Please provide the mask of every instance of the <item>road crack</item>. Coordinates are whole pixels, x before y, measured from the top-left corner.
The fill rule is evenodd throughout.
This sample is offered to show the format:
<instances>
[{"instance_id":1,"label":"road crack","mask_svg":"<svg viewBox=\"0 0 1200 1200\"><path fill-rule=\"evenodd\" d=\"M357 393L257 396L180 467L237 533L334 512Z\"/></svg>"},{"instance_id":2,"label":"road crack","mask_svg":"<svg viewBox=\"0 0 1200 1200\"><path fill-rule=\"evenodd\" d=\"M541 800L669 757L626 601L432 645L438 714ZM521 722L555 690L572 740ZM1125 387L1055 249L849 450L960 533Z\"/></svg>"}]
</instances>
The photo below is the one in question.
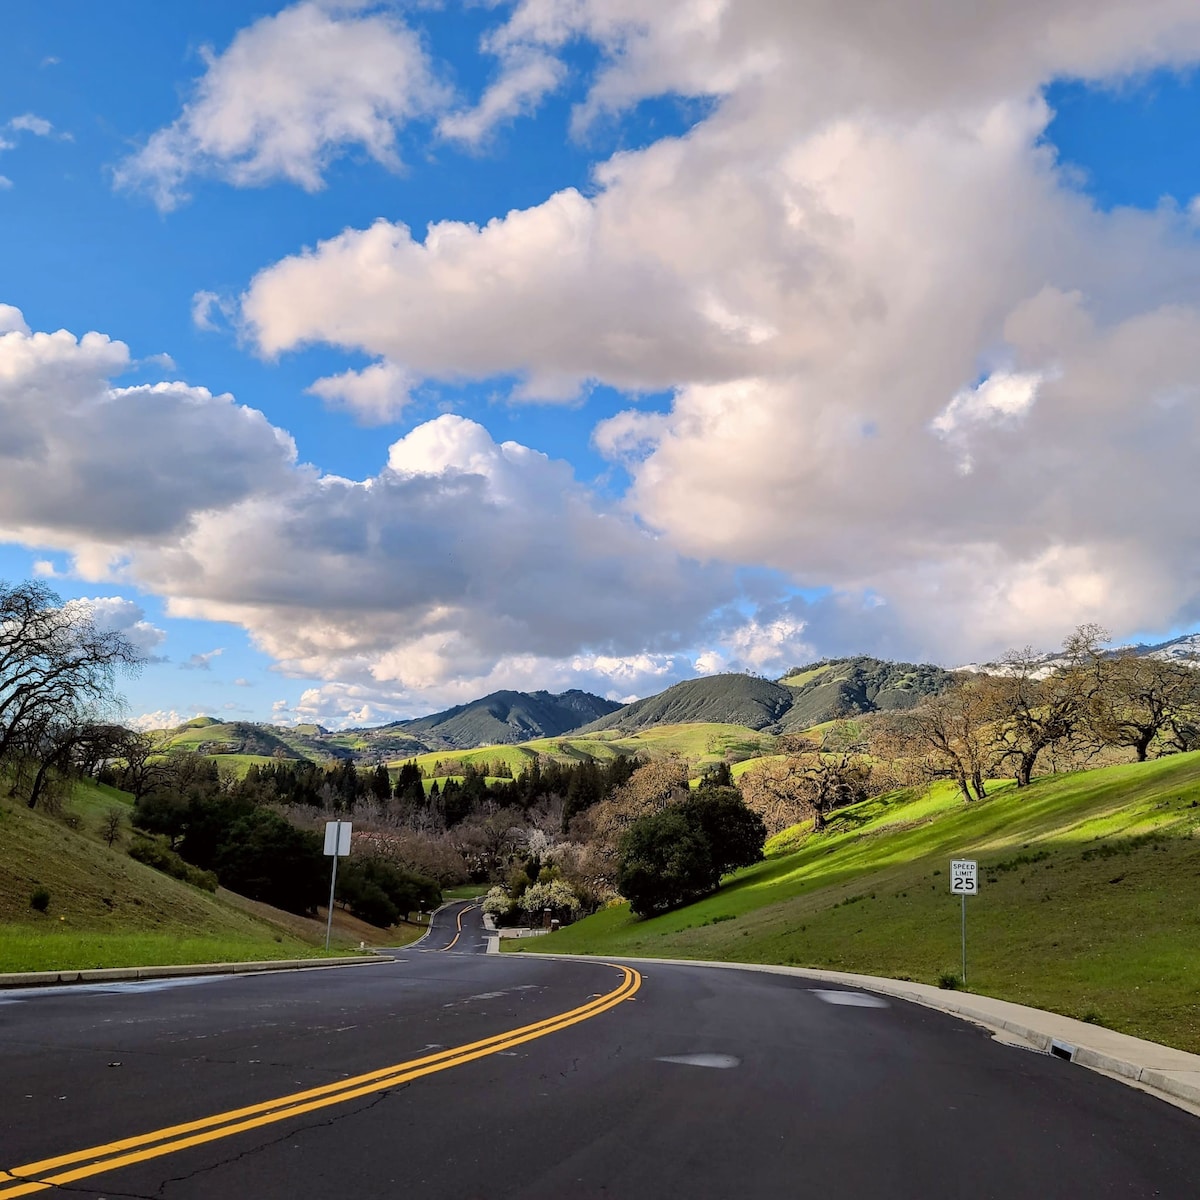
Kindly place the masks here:
<instances>
[{"instance_id":1,"label":"road crack","mask_svg":"<svg viewBox=\"0 0 1200 1200\"><path fill-rule=\"evenodd\" d=\"M411 1085L404 1083L385 1090L351 1109L345 1109L322 1120L316 1120L285 1130L277 1136L182 1174L165 1178L151 1194L116 1190L108 1187L84 1184L83 1180L72 1184L58 1184L46 1181L47 1186L65 1195L81 1195L102 1196L107 1200L165 1200L167 1189L173 1185L190 1181L206 1174L238 1163L290 1140L319 1129L329 1128L347 1119L366 1113L392 1095L406 1090Z\"/></svg>"}]
</instances>

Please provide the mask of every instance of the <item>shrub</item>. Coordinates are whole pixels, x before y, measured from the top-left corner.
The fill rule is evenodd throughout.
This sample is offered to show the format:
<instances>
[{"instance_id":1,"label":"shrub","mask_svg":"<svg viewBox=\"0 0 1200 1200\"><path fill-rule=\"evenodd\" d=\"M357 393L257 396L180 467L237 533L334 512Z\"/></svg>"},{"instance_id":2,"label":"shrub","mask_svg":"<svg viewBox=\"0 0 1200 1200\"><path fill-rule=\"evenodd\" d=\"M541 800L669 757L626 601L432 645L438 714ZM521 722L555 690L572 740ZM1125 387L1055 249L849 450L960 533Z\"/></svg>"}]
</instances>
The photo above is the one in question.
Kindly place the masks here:
<instances>
[{"instance_id":1,"label":"shrub","mask_svg":"<svg viewBox=\"0 0 1200 1200\"><path fill-rule=\"evenodd\" d=\"M519 906L527 915L532 923L537 918L548 908L553 915L574 917L582 907L579 899L568 885L560 879L555 879L548 882L533 883L520 897Z\"/></svg>"},{"instance_id":2,"label":"shrub","mask_svg":"<svg viewBox=\"0 0 1200 1200\"><path fill-rule=\"evenodd\" d=\"M316 833L296 828L278 814L265 809L254 809L237 819L222 834L213 865L223 885L245 896L300 914L315 912L328 895L329 864L323 854L321 841Z\"/></svg>"},{"instance_id":3,"label":"shrub","mask_svg":"<svg viewBox=\"0 0 1200 1200\"><path fill-rule=\"evenodd\" d=\"M188 863L170 848L165 838L137 834L128 851L130 857L172 877L210 892L215 892L218 882L217 877L212 871L204 871Z\"/></svg>"},{"instance_id":4,"label":"shrub","mask_svg":"<svg viewBox=\"0 0 1200 1200\"><path fill-rule=\"evenodd\" d=\"M487 894L482 907L484 913L494 917L498 925L506 925L515 923L520 911L517 902L510 894L507 888L499 885L491 888Z\"/></svg>"},{"instance_id":5,"label":"shrub","mask_svg":"<svg viewBox=\"0 0 1200 1200\"><path fill-rule=\"evenodd\" d=\"M666 809L659 813L641 818L628 827L619 844L619 862L616 881L618 889L629 901L632 911L639 916L651 916L699 898L716 890L720 877L704 834L678 809Z\"/></svg>"},{"instance_id":6,"label":"shrub","mask_svg":"<svg viewBox=\"0 0 1200 1200\"><path fill-rule=\"evenodd\" d=\"M434 881L381 858L367 857L349 860L339 867L337 896L355 916L381 928L387 928L412 911L435 908L441 903L441 890Z\"/></svg>"},{"instance_id":7,"label":"shrub","mask_svg":"<svg viewBox=\"0 0 1200 1200\"><path fill-rule=\"evenodd\" d=\"M631 823L618 846L617 886L637 915L647 916L691 902L716 890L724 873L761 861L766 833L762 817L748 808L735 788L706 787L679 804Z\"/></svg>"},{"instance_id":8,"label":"shrub","mask_svg":"<svg viewBox=\"0 0 1200 1200\"><path fill-rule=\"evenodd\" d=\"M955 990L959 988L961 981L959 976L956 972L950 971L944 971L939 974L937 982L939 988L947 990Z\"/></svg>"},{"instance_id":9,"label":"shrub","mask_svg":"<svg viewBox=\"0 0 1200 1200\"><path fill-rule=\"evenodd\" d=\"M38 912L46 912L49 906L51 897L49 891L43 887L39 887L32 892L29 902L31 907Z\"/></svg>"}]
</instances>

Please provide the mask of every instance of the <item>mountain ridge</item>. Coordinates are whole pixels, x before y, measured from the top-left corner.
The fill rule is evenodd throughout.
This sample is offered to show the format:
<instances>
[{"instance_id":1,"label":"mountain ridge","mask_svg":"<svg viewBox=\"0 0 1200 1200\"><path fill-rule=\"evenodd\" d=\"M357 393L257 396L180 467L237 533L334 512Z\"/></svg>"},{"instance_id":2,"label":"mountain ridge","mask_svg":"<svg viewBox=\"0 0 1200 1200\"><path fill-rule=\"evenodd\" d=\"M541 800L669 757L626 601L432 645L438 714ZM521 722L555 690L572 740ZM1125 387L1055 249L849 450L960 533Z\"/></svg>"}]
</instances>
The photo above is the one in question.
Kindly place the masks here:
<instances>
[{"instance_id":1,"label":"mountain ridge","mask_svg":"<svg viewBox=\"0 0 1200 1200\"><path fill-rule=\"evenodd\" d=\"M426 743L430 751L446 749L470 749L481 745L508 744L565 734L620 707L617 703L578 689L571 689L558 695L542 690L533 693L502 690L429 716L393 722L381 728L381 732L400 732Z\"/></svg>"},{"instance_id":2,"label":"mountain ridge","mask_svg":"<svg viewBox=\"0 0 1200 1200\"><path fill-rule=\"evenodd\" d=\"M949 687L956 675L933 664L893 663L865 656L840 659L826 659L790 670L777 682L750 675L729 673L681 682L656 695L638 700L576 731L581 734L617 729L632 733L663 724L706 722L733 724L768 733L792 733L838 718L911 707L923 698Z\"/></svg>"},{"instance_id":3,"label":"mountain ridge","mask_svg":"<svg viewBox=\"0 0 1200 1200\"><path fill-rule=\"evenodd\" d=\"M221 753L282 753L281 742L294 758L322 761L347 758L362 761L396 760L425 753L444 752L620 730L634 734L661 725L700 723L729 724L773 734L797 732L837 718L912 707L925 696L937 693L967 672L1002 673L1002 663L967 664L949 669L933 664L898 663L862 655L825 659L792 668L776 681L742 672L700 676L625 705L576 688L562 692L502 690L435 713L376 726L331 732L316 723L292 727L246 722L224 724L211 717L194 718L171 731L179 746L222 745ZM1191 633L1161 642L1119 647L1110 652L1187 662L1200 668L1200 633ZM1060 652L1038 656L1046 673L1062 660Z\"/></svg>"}]
</instances>

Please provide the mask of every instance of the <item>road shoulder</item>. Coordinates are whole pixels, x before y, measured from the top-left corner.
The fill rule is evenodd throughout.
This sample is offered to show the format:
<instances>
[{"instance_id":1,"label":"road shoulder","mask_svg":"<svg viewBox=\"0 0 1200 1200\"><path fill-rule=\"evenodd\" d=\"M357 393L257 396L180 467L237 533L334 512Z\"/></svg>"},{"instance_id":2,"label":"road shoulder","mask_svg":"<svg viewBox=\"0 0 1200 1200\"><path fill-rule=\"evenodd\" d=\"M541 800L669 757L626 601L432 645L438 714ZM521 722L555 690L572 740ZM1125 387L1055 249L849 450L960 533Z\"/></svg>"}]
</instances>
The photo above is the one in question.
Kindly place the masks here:
<instances>
[{"instance_id":1,"label":"road shoulder","mask_svg":"<svg viewBox=\"0 0 1200 1200\"><path fill-rule=\"evenodd\" d=\"M1012 1041L1099 1072L1150 1093L1200 1117L1200 1056L1046 1011L978 994L948 990L910 981L779 965L694 960L604 956L604 961L623 964L702 967L778 974L851 987L916 1003L979 1024L1006 1041ZM596 961L597 956L558 955L539 952L538 957L578 961Z\"/></svg>"}]
</instances>

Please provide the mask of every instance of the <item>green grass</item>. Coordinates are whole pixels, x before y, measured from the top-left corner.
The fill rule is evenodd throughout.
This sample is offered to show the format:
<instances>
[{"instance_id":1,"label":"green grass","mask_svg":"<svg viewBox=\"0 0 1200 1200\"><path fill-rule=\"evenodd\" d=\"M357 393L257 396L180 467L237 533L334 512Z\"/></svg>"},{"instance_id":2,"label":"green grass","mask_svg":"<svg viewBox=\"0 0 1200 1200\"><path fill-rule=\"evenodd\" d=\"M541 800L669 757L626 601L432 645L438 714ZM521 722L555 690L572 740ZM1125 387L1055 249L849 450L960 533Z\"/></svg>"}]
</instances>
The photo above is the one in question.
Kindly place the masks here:
<instances>
[{"instance_id":1,"label":"green grass","mask_svg":"<svg viewBox=\"0 0 1200 1200\"><path fill-rule=\"evenodd\" d=\"M217 764L219 770L231 772L238 779L244 778L252 765L265 766L275 766L278 761L272 756L229 753L227 754L203 755L204 758ZM284 760L294 763L298 760Z\"/></svg>"},{"instance_id":2,"label":"green grass","mask_svg":"<svg viewBox=\"0 0 1200 1200\"><path fill-rule=\"evenodd\" d=\"M442 890L443 902L472 899L485 895L488 890L488 885L463 885Z\"/></svg>"},{"instance_id":3,"label":"green grass","mask_svg":"<svg viewBox=\"0 0 1200 1200\"><path fill-rule=\"evenodd\" d=\"M79 816L83 829L74 832L64 821L10 800L0 801L0 971L39 970L304 957L317 953L317 947L226 903L211 894L172 879L128 857L119 843L110 850L95 834L99 816L124 795L98 784L81 785L63 807L65 813ZM33 892L44 888L51 896L46 913L38 912L29 904Z\"/></svg>"},{"instance_id":4,"label":"green grass","mask_svg":"<svg viewBox=\"0 0 1200 1200\"><path fill-rule=\"evenodd\" d=\"M537 752L520 746L504 745L495 745L466 750L448 750L390 760L387 765L395 772L405 763L413 761L430 777L436 771L444 771L446 766L457 763L489 766L496 761L505 763L516 775L525 766L537 759Z\"/></svg>"},{"instance_id":5,"label":"green grass","mask_svg":"<svg viewBox=\"0 0 1200 1200\"><path fill-rule=\"evenodd\" d=\"M618 731L608 730L594 734L538 739L516 745L495 745L460 751L448 750L389 760L388 766L395 772L404 762L415 761L428 776L455 763L486 765L498 761L506 763L515 777L541 755L564 762L609 761L618 757L635 755L653 759L678 756L699 767L728 757L747 758L771 751L775 738L743 726L715 723L688 723L658 726L635 734L623 735Z\"/></svg>"},{"instance_id":6,"label":"green grass","mask_svg":"<svg viewBox=\"0 0 1200 1200\"><path fill-rule=\"evenodd\" d=\"M948 859L974 856L981 864L981 895L968 901L970 987L979 992L1096 1021L1115 1029L1200 1052L1200 753L1037 780L1028 790L996 785L989 799L965 806L948 785L890 794L842 811L826 833L813 837L801 828L772 840L772 858L735 876L714 897L652 920L636 921L624 906L611 907L522 951L655 956L793 964L936 982L942 972L959 970L959 902L948 893Z\"/></svg>"},{"instance_id":7,"label":"green grass","mask_svg":"<svg viewBox=\"0 0 1200 1200\"><path fill-rule=\"evenodd\" d=\"M130 810L133 804L133 798L130 793L89 779L75 784L72 795L65 806L66 810L77 815L86 826L95 828L103 817L114 807Z\"/></svg>"},{"instance_id":8,"label":"green grass","mask_svg":"<svg viewBox=\"0 0 1200 1200\"><path fill-rule=\"evenodd\" d=\"M795 688L799 688L821 676L830 673L830 667L824 663L792 674L779 681L782 685Z\"/></svg>"},{"instance_id":9,"label":"green grass","mask_svg":"<svg viewBox=\"0 0 1200 1200\"><path fill-rule=\"evenodd\" d=\"M63 929L38 929L27 926L0 926L0 972L53 971L114 967L174 965L323 957L323 948L281 937L279 941L273 939L208 936L184 936L177 932L104 933Z\"/></svg>"},{"instance_id":10,"label":"green grass","mask_svg":"<svg viewBox=\"0 0 1200 1200\"><path fill-rule=\"evenodd\" d=\"M787 755L779 754L777 755L763 755L756 758L747 759L732 765L731 773L734 778L738 779L749 771L758 769L770 763L782 761Z\"/></svg>"}]
</instances>

